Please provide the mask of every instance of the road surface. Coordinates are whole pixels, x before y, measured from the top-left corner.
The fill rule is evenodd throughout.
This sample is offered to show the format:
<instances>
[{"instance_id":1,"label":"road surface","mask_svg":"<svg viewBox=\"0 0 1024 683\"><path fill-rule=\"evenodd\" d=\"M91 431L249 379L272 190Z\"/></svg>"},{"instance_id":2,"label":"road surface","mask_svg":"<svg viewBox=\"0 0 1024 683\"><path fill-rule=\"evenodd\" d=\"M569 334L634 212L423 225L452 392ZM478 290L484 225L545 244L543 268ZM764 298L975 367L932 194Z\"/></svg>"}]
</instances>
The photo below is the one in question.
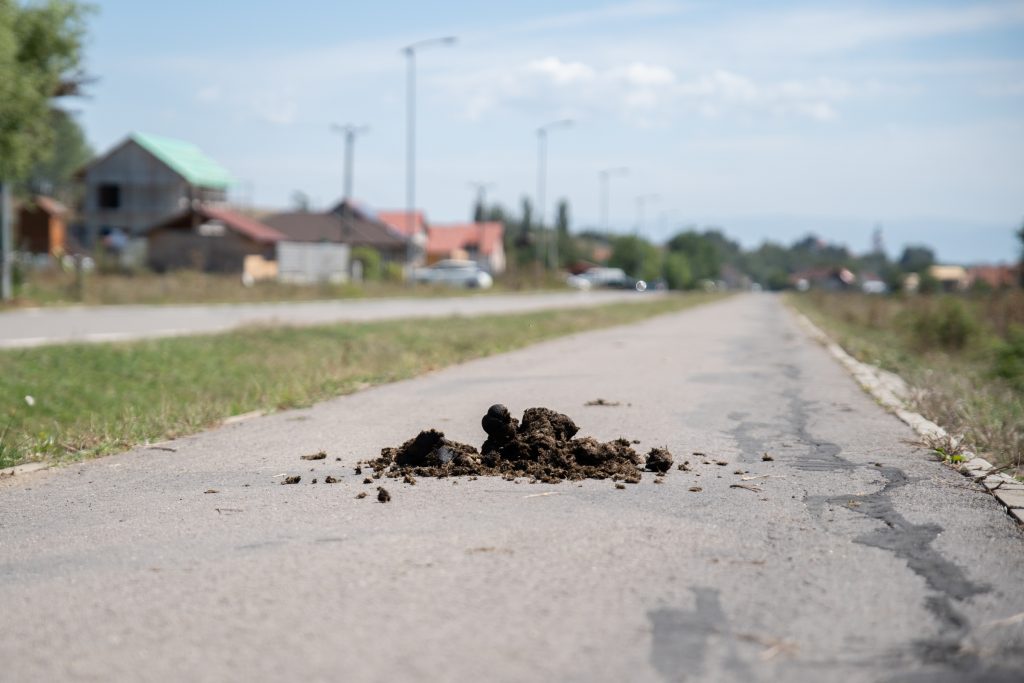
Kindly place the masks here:
<instances>
[{"instance_id":1,"label":"road surface","mask_svg":"<svg viewBox=\"0 0 1024 683\"><path fill-rule=\"evenodd\" d=\"M464 296L441 298L402 298L242 304L138 306L134 305L23 309L0 313L0 349L72 342L104 342L222 332L245 325L270 324L310 325L337 322L381 320L420 317L472 316L499 313L512 313L597 305L621 301L640 301L659 294L650 292L641 297L636 292L597 291L577 292Z\"/></svg>"},{"instance_id":2,"label":"road surface","mask_svg":"<svg viewBox=\"0 0 1024 683\"><path fill-rule=\"evenodd\" d=\"M746 295L634 325L571 336L298 410L258 418L151 448L0 482L0 679L14 681L420 681L1024 681L1024 535L992 499L914 444L914 433L867 397L821 347L808 339L774 296ZM539 404L571 414L586 435L640 439L640 449L664 445L694 468L618 490L608 481L533 485L490 478L387 483L393 501L380 505L351 465L432 425L465 442L481 442L480 415L495 401L518 411ZM318 463L298 459L320 448L330 455ZM284 473L303 475L300 485L279 485ZM596 397L620 406L583 406Z\"/></svg>"}]
</instances>

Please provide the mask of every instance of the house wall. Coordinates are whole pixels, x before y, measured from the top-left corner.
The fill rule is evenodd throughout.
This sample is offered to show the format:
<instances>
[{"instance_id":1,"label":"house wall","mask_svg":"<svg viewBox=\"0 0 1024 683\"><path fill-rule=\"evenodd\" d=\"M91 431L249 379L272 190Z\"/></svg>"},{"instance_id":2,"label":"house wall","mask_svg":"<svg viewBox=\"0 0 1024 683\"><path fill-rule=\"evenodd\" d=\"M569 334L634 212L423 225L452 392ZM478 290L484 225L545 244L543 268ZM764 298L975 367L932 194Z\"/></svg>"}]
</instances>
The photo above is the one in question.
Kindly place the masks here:
<instances>
[{"instance_id":1,"label":"house wall","mask_svg":"<svg viewBox=\"0 0 1024 683\"><path fill-rule=\"evenodd\" d=\"M84 176L85 191L82 214L87 240L94 245L97 237L103 229L119 229L131 236L140 236L153 225L180 211L188 205L189 199L222 200L225 196L225 191L191 187L184 179L133 141L129 141L109 155L88 168ZM119 206L115 208L101 207L100 188L106 184L119 187Z\"/></svg>"},{"instance_id":2,"label":"house wall","mask_svg":"<svg viewBox=\"0 0 1024 683\"><path fill-rule=\"evenodd\" d=\"M246 256L257 254L269 258L273 258L273 248L252 241L230 230L219 236L206 236L198 234L191 226L164 227L151 231L147 240L147 265L158 272L180 269L192 269L206 272L242 274Z\"/></svg>"},{"instance_id":3,"label":"house wall","mask_svg":"<svg viewBox=\"0 0 1024 683\"><path fill-rule=\"evenodd\" d=\"M349 276L350 260L350 245L327 242L294 242L282 241L277 244L278 279L283 282L303 284L321 282L346 282Z\"/></svg>"}]
</instances>

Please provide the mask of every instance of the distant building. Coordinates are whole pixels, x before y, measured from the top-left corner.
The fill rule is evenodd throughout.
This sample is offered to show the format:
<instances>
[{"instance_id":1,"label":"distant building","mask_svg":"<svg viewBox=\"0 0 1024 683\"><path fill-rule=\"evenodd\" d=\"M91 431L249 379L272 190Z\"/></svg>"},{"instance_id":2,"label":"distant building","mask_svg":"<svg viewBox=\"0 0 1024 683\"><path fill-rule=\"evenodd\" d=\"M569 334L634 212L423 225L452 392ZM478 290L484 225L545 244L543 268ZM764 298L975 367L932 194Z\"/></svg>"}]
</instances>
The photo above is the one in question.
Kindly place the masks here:
<instances>
[{"instance_id":1,"label":"distant building","mask_svg":"<svg viewBox=\"0 0 1024 683\"><path fill-rule=\"evenodd\" d=\"M303 211L278 213L266 217L263 222L283 234L288 242L325 242L345 244L352 248L369 247L379 251L383 262L404 263L407 255L407 238L383 222L374 217L372 213L347 200L335 207L332 211L324 213Z\"/></svg>"},{"instance_id":2,"label":"distant building","mask_svg":"<svg viewBox=\"0 0 1024 683\"><path fill-rule=\"evenodd\" d=\"M807 269L793 273L788 278L789 284L801 292L810 289L822 289L828 291L843 291L851 289L856 286L857 279L855 274L847 268L839 267L820 267Z\"/></svg>"},{"instance_id":3,"label":"distant building","mask_svg":"<svg viewBox=\"0 0 1024 683\"><path fill-rule=\"evenodd\" d=\"M441 260L453 259L474 261L483 269L493 274L503 273L506 267L506 259L504 247L504 225L499 222L473 223L436 225L428 227L426 248L427 262L431 264Z\"/></svg>"},{"instance_id":4,"label":"distant building","mask_svg":"<svg viewBox=\"0 0 1024 683\"><path fill-rule=\"evenodd\" d=\"M931 278L938 282L941 289L948 292L961 291L967 289L969 282L967 271L964 267L956 265L933 265L928 268L928 273Z\"/></svg>"},{"instance_id":5,"label":"distant building","mask_svg":"<svg viewBox=\"0 0 1024 683\"><path fill-rule=\"evenodd\" d=\"M82 212L86 245L91 246L105 239L108 246L119 247L128 239L142 237L149 228L195 204L224 201L231 179L228 172L191 143L142 133L132 133L123 141L85 166L79 173L85 188Z\"/></svg>"},{"instance_id":6,"label":"distant building","mask_svg":"<svg viewBox=\"0 0 1024 683\"><path fill-rule=\"evenodd\" d=\"M417 210L412 212L397 210L380 211L375 214L376 219L384 223L394 230L408 239L407 245L408 253L407 262L413 266L423 266L427 260L427 248L429 225L423 211Z\"/></svg>"},{"instance_id":7,"label":"distant building","mask_svg":"<svg viewBox=\"0 0 1024 683\"><path fill-rule=\"evenodd\" d=\"M967 271L969 286L983 284L993 289L999 289L1016 287L1020 283L1019 272L1019 266L994 265L996 266L981 266L971 267Z\"/></svg>"},{"instance_id":8,"label":"distant building","mask_svg":"<svg viewBox=\"0 0 1024 683\"><path fill-rule=\"evenodd\" d=\"M69 212L64 205L51 198L39 195L24 203L18 208L16 225L14 233L14 245L17 250L35 254L59 254L67 250L66 220Z\"/></svg>"},{"instance_id":9,"label":"distant building","mask_svg":"<svg viewBox=\"0 0 1024 683\"><path fill-rule=\"evenodd\" d=\"M147 264L157 272L179 269L192 269L206 272L246 274L247 257L258 256L264 261L276 260L276 245L285 238L282 233L256 220L226 208L207 205L198 205L186 209L152 227L147 233ZM253 259L249 259L250 270L256 267Z\"/></svg>"}]
</instances>

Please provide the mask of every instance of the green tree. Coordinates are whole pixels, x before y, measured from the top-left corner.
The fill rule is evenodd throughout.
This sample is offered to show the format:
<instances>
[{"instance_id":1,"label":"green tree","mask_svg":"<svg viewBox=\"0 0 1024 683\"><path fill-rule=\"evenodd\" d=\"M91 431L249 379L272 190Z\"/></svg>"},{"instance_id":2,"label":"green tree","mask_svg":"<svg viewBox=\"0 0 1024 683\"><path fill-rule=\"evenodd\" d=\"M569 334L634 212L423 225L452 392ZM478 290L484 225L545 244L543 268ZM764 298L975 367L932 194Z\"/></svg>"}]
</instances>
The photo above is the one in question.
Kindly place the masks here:
<instances>
[{"instance_id":1,"label":"green tree","mask_svg":"<svg viewBox=\"0 0 1024 683\"><path fill-rule=\"evenodd\" d=\"M90 10L88 6L68 0L49 0L24 6L14 0L0 0L0 178L9 182L25 181L34 165L44 160L53 150L53 143L56 136L50 111L54 98L78 94L85 79L80 69L85 28L85 18Z\"/></svg>"},{"instance_id":2,"label":"green tree","mask_svg":"<svg viewBox=\"0 0 1024 683\"><path fill-rule=\"evenodd\" d=\"M629 275L636 278L651 281L658 279L662 271L661 262L661 252L656 247L640 237L631 235L617 237L612 240L612 255L609 261L609 266L622 268Z\"/></svg>"},{"instance_id":3,"label":"green tree","mask_svg":"<svg viewBox=\"0 0 1024 683\"><path fill-rule=\"evenodd\" d=\"M570 206L567 199L562 199L557 203L555 228L558 247L559 265L566 265L574 263L579 259L580 251L576 241L570 233Z\"/></svg>"},{"instance_id":4,"label":"green tree","mask_svg":"<svg viewBox=\"0 0 1024 683\"><path fill-rule=\"evenodd\" d=\"M1018 274L1021 287L1024 287L1024 223L1017 232L1017 236L1021 242L1021 254L1018 266Z\"/></svg>"},{"instance_id":5,"label":"green tree","mask_svg":"<svg viewBox=\"0 0 1024 683\"><path fill-rule=\"evenodd\" d=\"M668 251L685 254L691 269L692 275L695 280L718 279L720 274L723 260L716 243L716 237L708 237L709 233L701 234L692 229L678 234L672 237L667 244Z\"/></svg>"},{"instance_id":6,"label":"green tree","mask_svg":"<svg viewBox=\"0 0 1024 683\"><path fill-rule=\"evenodd\" d=\"M911 245L905 247L898 262L899 267L905 272L915 272L920 273L926 270L935 263L935 257L932 249L923 245Z\"/></svg>"},{"instance_id":7,"label":"green tree","mask_svg":"<svg viewBox=\"0 0 1024 683\"><path fill-rule=\"evenodd\" d=\"M54 135L52 144L44 159L36 162L29 174L26 188L33 194L42 194L56 197L67 204L74 204L80 197L80 189L75 179L75 173L93 157L93 150L86 141L84 133L76 120L68 113L59 109L50 110L51 124Z\"/></svg>"},{"instance_id":8,"label":"green tree","mask_svg":"<svg viewBox=\"0 0 1024 683\"><path fill-rule=\"evenodd\" d=\"M685 254L678 252L668 252L664 257L663 271L665 280L669 289L678 290L690 289L694 284L692 273L689 262Z\"/></svg>"}]
</instances>

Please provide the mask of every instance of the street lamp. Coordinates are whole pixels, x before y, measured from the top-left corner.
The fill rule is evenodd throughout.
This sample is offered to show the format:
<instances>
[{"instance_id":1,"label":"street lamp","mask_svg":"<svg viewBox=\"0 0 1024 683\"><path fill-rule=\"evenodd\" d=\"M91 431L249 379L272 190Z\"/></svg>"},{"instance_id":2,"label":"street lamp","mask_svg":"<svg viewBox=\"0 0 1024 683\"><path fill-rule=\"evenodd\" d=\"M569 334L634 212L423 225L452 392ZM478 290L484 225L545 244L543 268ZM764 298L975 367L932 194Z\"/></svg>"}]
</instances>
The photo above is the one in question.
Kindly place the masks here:
<instances>
[{"instance_id":1,"label":"street lamp","mask_svg":"<svg viewBox=\"0 0 1024 683\"><path fill-rule=\"evenodd\" d=\"M408 256L411 266L414 250L413 241L415 226L414 216L415 212L415 59L416 51L425 47L454 44L457 39L453 36L427 39L415 42L401 49L407 59L407 174L406 201L407 208L406 217L406 228L409 235L409 245ZM411 282L415 287L415 277Z\"/></svg>"},{"instance_id":2,"label":"street lamp","mask_svg":"<svg viewBox=\"0 0 1024 683\"><path fill-rule=\"evenodd\" d=\"M609 178L616 176L623 176L628 175L629 171L628 167L614 167L599 171L599 175L601 211L601 217L600 224L602 229L606 232L610 232L609 219Z\"/></svg>"},{"instance_id":3,"label":"street lamp","mask_svg":"<svg viewBox=\"0 0 1024 683\"><path fill-rule=\"evenodd\" d=\"M538 144L538 179L537 202L538 223L543 234L545 213L546 153L547 132L553 129L569 127L574 123L572 119L560 119L543 125L537 128ZM549 248L549 255L552 269L557 268L557 239L553 238L554 232L552 226Z\"/></svg>"},{"instance_id":4,"label":"street lamp","mask_svg":"<svg viewBox=\"0 0 1024 683\"><path fill-rule=\"evenodd\" d=\"M636 198L638 217L638 221L636 231L636 236L639 236L640 230L644 227L645 219L645 208L647 203L660 200L660 195L655 193L637 196Z\"/></svg>"},{"instance_id":5,"label":"street lamp","mask_svg":"<svg viewBox=\"0 0 1024 683\"><path fill-rule=\"evenodd\" d=\"M353 173L353 159L355 138L359 135L364 134L369 131L369 125L363 125L359 126L352 124L331 124L331 130L345 136L345 164L344 189L343 200L351 200L352 196L353 182L354 178Z\"/></svg>"}]
</instances>

